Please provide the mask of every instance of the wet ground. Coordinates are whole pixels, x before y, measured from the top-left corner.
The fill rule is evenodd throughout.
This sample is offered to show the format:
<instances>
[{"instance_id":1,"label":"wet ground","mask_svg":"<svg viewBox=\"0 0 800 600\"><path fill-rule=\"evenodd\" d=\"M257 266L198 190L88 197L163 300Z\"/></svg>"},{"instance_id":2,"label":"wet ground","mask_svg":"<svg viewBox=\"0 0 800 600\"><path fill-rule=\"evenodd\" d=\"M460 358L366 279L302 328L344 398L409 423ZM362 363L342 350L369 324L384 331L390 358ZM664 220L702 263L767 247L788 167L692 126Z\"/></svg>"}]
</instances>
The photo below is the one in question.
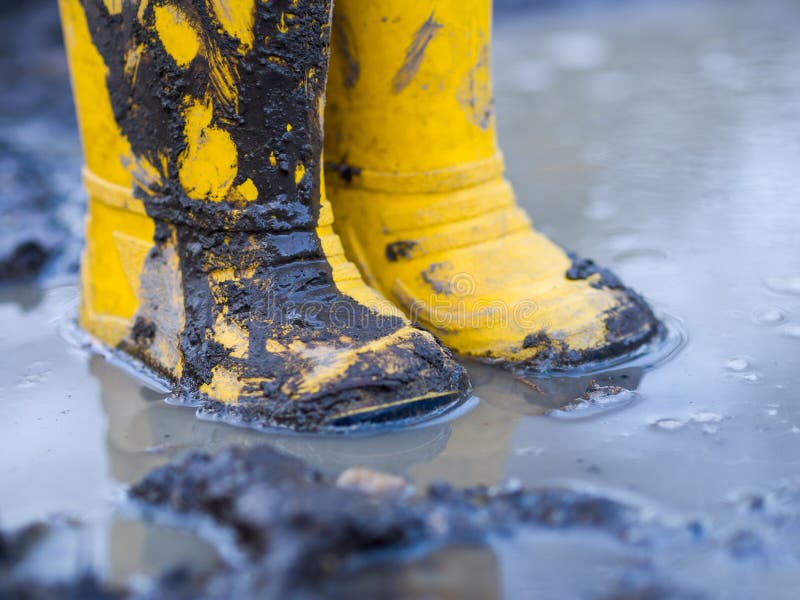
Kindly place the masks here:
<instances>
[{"instance_id":1,"label":"wet ground","mask_svg":"<svg viewBox=\"0 0 800 600\"><path fill-rule=\"evenodd\" d=\"M334 478L350 466L366 466L402 475L423 491L430 482L446 480L456 487L507 482L530 489L565 488L615 500L635 510L640 524L658 524L638 541L620 538L606 527L558 530L533 524L513 528L516 535L490 530L488 546L462 545L414 556L404 566L375 564L349 579L332 583L331 593L365 593L389 582L398 595L420 595L429 590L455 597L558 598L634 597L781 598L795 598L800 584L800 285L800 41L800 6L791 0L649 2L575 11L502 14L496 29L495 61L498 120L510 178L537 225L564 245L611 267L670 316L689 339L682 351L653 370L631 366L595 378L633 390L569 410L549 412L583 394L591 378L537 381L533 387L486 367L472 367L479 404L457 419L395 434L350 439L273 435L196 420L191 409L167 405L162 394L82 347L71 326L77 300L71 232L79 229L82 197L79 182L80 153L55 31L40 31L42 51L20 62L7 49L30 36L29 27L4 28L3 76L14 78L0 90L0 168L3 240L12 233L33 238L51 226L65 236L52 250L43 239L44 285L22 284L0 288L0 440L0 525L8 531L57 513L85 523L29 562L27 573L57 579L90 567L117 584L159 574L170 566L189 563L197 571L212 571L229 558L202 534L145 519L126 497L127 486L193 447L214 452L233 444L252 446L265 442ZM30 227L18 198L39 185L38 218L57 221Z\"/></svg>"}]
</instances>

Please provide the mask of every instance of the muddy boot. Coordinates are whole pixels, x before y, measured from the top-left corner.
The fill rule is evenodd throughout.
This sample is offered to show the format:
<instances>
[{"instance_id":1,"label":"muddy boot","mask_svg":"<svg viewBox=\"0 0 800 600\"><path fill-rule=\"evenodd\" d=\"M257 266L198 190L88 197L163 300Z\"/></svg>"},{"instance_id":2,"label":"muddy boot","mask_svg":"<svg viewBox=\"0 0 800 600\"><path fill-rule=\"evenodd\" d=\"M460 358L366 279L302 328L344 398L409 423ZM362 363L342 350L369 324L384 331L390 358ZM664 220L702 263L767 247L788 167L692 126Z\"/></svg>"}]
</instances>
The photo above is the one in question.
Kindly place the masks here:
<instances>
[{"instance_id":1,"label":"muddy boot","mask_svg":"<svg viewBox=\"0 0 800 600\"><path fill-rule=\"evenodd\" d=\"M633 351L658 335L662 328L645 301L606 269L567 253L533 228L530 219L516 204L512 188L503 176L504 165L496 142L490 67L490 0L446 0L430 3L395 0L336 0L334 13L331 70L328 85L325 130L326 173L337 224L348 254L359 266L368 281L457 353L508 365L516 370L553 371L605 364Z\"/></svg>"},{"instance_id":2,"label":"muddy boot","mask_svg":"<svg viewBox=\"0 0 800 600\"><path fill-rule=\"evenodd\" d=\"M321 168L323 98L329 50L330 1L302 0L152 1L59 0L86 158L85 182L90 196L86 251L83 258L81 325L108 346L137 359L178 386L183 394L200 402L202 412L255 426L281 427L304 431L361 428L416 421L439 414L462 401L470 386L465 372L431 335L410 325L406 318L363 282L356 267L345 259L339 238L332 231L332 213L325 197Z\"/></svg>"}]
</instances>

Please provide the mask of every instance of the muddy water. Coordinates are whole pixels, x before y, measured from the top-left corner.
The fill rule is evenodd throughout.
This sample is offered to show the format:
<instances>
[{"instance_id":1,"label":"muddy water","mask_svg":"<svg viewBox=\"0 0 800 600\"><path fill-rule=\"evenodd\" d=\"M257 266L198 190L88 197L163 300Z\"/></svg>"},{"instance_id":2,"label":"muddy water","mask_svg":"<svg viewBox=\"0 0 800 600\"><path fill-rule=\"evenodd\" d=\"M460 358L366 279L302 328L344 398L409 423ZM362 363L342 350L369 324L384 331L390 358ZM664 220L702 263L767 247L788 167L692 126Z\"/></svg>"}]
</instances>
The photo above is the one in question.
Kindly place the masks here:
<instances>
[{"instance_id":1,"label":"muddy water","mask_svg":"<svg viewBox=\"0 0 800 600\"><path fill-rule=\"evenodd\" d=\"M187 559L200 569L218 560L209 546L187 535L134 520L123 502L125 485L188 448L267 442L332 474L352 465L366 465L406 475L420 485L443 478L459 486L516 479L526 485L566 484L599 490L643 507L661 521L699 520L722 541L735 534L740 520L734 501L747 491L764 493L800 476L800 133L799 6L790 0L720 2L650 3L601 11L561 12L499 22L495 52L498 119L510 177L538 226L563 244L608 265L677 320L689 334L682 352L656 369L624 368L600 378L637 391L629 403L611 404L586 417L560 418L546 411L583 393L589 378L537 382L538 390L490 368L473 367L478 406L455 420L405 432L352 439L272 435L196 420L191 409L166 405L164 397L123 370L69 342L77 295L74 284L51 285L48 289L18 288L0 291L0 416L3 451L0 455L0 517L5 528L56 513L75 516L93 525L75 541L78 566L95 566L117 581ZM795 598L800 582L799 558L780 555L787 542L781 535L765 538L778 558L765 563L706 552L650 551L643 556L598 536L528 532L514 539L499 539L494 550L454 550L418 562L402 574L402 589L454 590L461 597L576 597L595 596L641 561L678 584L724 598ZM379 570L358 581L364 591L387 575Z\"/></svg>"}]
</instances>

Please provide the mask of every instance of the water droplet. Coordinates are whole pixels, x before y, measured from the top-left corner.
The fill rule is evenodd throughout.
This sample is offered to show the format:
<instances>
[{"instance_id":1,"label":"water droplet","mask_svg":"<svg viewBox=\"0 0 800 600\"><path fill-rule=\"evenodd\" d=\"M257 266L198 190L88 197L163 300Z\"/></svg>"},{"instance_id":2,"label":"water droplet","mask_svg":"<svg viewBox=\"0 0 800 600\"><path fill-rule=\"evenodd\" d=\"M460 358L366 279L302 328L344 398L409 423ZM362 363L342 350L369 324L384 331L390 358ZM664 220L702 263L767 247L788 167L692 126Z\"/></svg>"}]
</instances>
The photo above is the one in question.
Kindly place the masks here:
<instances>
[{"instance_id":1,"label":"water droplet","mask_svg":"<svg viewBox=\"0 0 800 600\"><path fill-rule=\"evenodd\" d=\"M796 339L800 339L800 324L794 323L789 324L785 325L781 328L781 333L786 337Z\"/></svg>"},{"instance_id":2,"label":"water droplet","mask_svg":"<svg viewBox=\"0 0 800 600\"><path fill-rule=\"evenodd\" d=\"M773 325L778 324L785 320L785 316L783 312L776 308L768 308L756 312L754 315L754 319L756 323L764 325Z\"/></svg>"},{"instance_id":3,"label":"water droplet","mask_svg":"<svg viewBox=\"0 0 800 600\"><path fill-rule=\"evenodd\" d=\"M47 380L52 371L49 366L49 364L43 361L37 361L30 365L26 370L25 375L20 378L17 383L17 388L29 388L34 387L43 383Z\"/></svg>"},{"instance_id":4,"label":"water droplet","mask_svg":"<svg viewBox=\"0 0 800 600\"><path fill-rule=\"evenodd\" d=\"M672 418L662 418L650 424L655 428L667 431L673 431L681 428L685 426L685 422L678 419Z\"/></svg>"},{"instance_id":5,"label":"water droplet","mask_svg":"<svg viewBox=\"0 0 800 600\"><path fill-rule=\"evenodd\" d=\"M739 380L749 383L755 384L760 382L762 378L758 373L752 372L742 372L738 373L735 373L734 377Z\"/></svg>"},{"instance_id":6,"label":"water droplet","mask_svg":"<svg viewBox=\"0 0 800 600\"><path fill-rule=\"evenodd\" d=\"M703 74L711 81L717 85L736 90L741 89L744 84L741 69L737 64L733 56L727 53L718 50L714 50L699 57L699 66Z\"/></svg>"},{"instance_id":7,"label":"water droplet","mask_svg":"<svg viewBox=\"0 0 800 600\"><path fill-rule=\"evenodd\" d=\"M778 413L779 412L775 409L768 409L766 412L767 416L776 416Z\"/></svg>"},{"instance_id":8,"label":"water droplet","mask_svg":"<svg viewBox=\"0 0 800 600\"><path fill-rule=\"evenodd\" d=\"M515 454L518 456L531 455L538 456L542 454L545 448L537 447L522 447L524 448L519 448L515 450Z\"/></svg>"},{"instance_id":9,"label":"water droplet","mask_svg":"<svg viewBox=\"0 0 800 600\"><path fill-rule=\"evenodd\" d=\"M515 87L521 91L531 93L536 93L545 91L553 84L553 74L550 68L545 62L536 60L524 60L513 65L511 71Z\"/></svg>"},{"instance_id":10,"label":"water droplet","mask_svg":"<svg viewBox=\"0 0 800 600\"><path fill-rule=\"evenodd\" d=\"M606 220L612 218L618 209L618 206L602 197L591 199L586 208L586 215L593 220Z\"/></svg>"},{"instance_id":11,"label":"water droplet","mask_svg":"<svg viewBox=\"0 0 800 600\"><path fill-rule=\"evenodd\" d=\"M614 70L608 70L595 73L588 81L588 89L590 96L598 100L610 102L620 101L627 97L631 93L632 87L631 77L622 71Z\"/></svg>"},{"instance_id":12,"label":"water droplet","mask_svg":"<svg viewBox=\"0 0 800 600\"><path fill-rule=\"evenodd\" d=\"M624 265L629 268L638 268L643 269L650 268L654 268L654 266L665 262L668 258L667 254L660 250L643 248L637 249L630 249L619 252L613 256L612 260L615 265Z\"/></svg>"},{"instance_id":13,"label":"water droplet","mask_svg":"<svg viewBox=\"0 0 800 600\"><path fill-rule=\"evenodd\" d=\"M144 453L149 454L159 454L163 453L173 447L169 444L163 443L156 443L158 444L151 445L144 448Z\"/></svg>"},{"instance_id":14,"label":"water droplet","mask_svg":"<svg viewBox=\"0 0 800 600\"><path fill-rule=\"evenodd\" d=\"M565 31L550 35L544 41L544 46L554 63L565 69L578 70L585 70L597 68L606 62L609 52L608 42L602 37L587 31Z\"/></svg>"},{"instance_id":15,"label":"water droplet","mask_svg":"<svg viewBox=\"0 0 800 600\"><path fill-rule=\"evenodd\" d=\"M609 159L610 154L608 146L604 144L594 142L596 143L587 143L581 153L582 159L586 162L593 165L602 164Z\"/></svg>"},{"instance_id":16,"label":"water droplet","mask_svg":"<svg viewBox=\"0 0 800 600\"><path fill-rule=\"evenodd\" d=\"M704 425L701 429L701 431L705 434L710 435L714 435L718 433L719 429L716 425Z\"/></svg>"},{"instance_id":17,"label":"water droplet","mask_svg":"<svg viewBox=\"0 0 800 600\"><path fill-rule=\"evenodd\" d=\"M722 421L724 417L720 414L708 411L702 411L694 414L691 418L692 421L696 423L718 423Z\"/></svg>"},{"instance_id":18,"label":"water droplet","mask_svg":"<svg viewBox=\"0 0 800 600\"><path fill-rule=\"evenodd\" d=\"M750 364L747 360L741 357L734 357L725 362L725 368L731 371L738 372L744 371L749 368Z\"/></svg>"},{"instance_id":19,"label":"water droplet","mask_svg":"<svg viewBox=\"0 0 800 600\"><path fill-rule=\"evenodd\" d=\"M765 282L766 286L772 291L782 294L800 295L800 274L786 275L788 276L766 278Z\"/></svg>"}]
</instances>

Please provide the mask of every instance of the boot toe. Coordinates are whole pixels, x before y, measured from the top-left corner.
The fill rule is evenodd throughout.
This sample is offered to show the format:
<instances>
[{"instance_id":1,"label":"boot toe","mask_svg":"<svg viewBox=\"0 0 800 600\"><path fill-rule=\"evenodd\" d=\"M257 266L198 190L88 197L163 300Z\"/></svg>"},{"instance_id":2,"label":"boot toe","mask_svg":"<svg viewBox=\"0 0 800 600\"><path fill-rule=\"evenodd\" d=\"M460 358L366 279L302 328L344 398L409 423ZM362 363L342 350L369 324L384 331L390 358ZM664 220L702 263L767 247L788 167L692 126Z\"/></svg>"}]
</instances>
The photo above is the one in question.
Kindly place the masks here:
<instances>
[{"instance_id":1,"label":"boot toe","mask_svg":"<svg viewBox=\"0 0 800 600\"><path fill-rule=\"evenodd\" d=\"M521 344L513 349L508 363L518 370L541 372L563 372L575 370L591 370L626 359L646 344L662 334L664 328L645 300L635 291L621 285L609 288L590 280L568 281L568 290L561 296L566 300L551 307L546 307L542 320L546 325L538 329L533 329L524 335ZM557 322L557 328L548 325Z\"/></svg>"},{"instance_id":2,"label":"boot toe","mask_svg":"<svg viewBox=\"0 0 800 600\"><path fill-rule=\"evenodd\" d=\"M428 333L407 325L394 332L366 343L354 341L346 343L297 342L273 355L286 368L276 377L267 377L243 371L234 364L216 368L211 382L200 388L202 399L199 415L257 428L275 428L306 432L361 432L383 430L420 423L439 416L463 403L469 395L470 385L466 370Z\"/></svg>"}]
</instances>

